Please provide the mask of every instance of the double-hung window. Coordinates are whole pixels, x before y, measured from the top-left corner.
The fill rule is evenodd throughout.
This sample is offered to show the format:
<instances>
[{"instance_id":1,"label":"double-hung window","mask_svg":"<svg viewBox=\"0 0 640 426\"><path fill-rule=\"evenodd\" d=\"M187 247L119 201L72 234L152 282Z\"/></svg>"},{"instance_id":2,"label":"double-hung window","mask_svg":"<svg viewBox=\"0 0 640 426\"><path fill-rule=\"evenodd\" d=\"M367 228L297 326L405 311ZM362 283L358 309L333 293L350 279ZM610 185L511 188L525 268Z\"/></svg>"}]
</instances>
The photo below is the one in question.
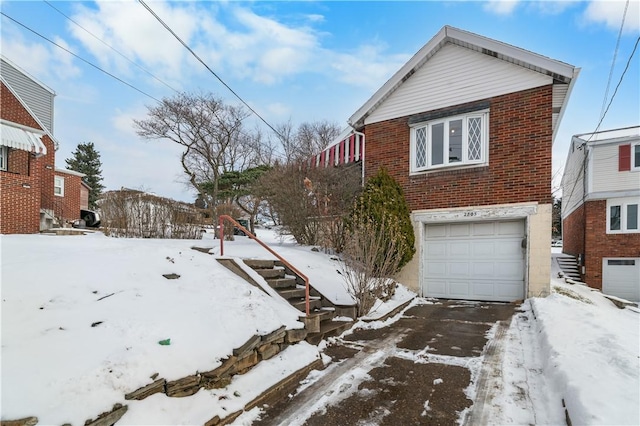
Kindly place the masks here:
<instances>
[{"instance_id":1,"label":"double-hung window","mask_svg":"<svg viewBox=\"0 0 640 426\"><path fill-rule=\"evenodd\" d=\"M60 176L55 176L54 179L54 194L57 196L64 196L64 178Z\"/></svg>"},{"instance_id":2,"label":"double-hung window","mask_svg":"<svg viewBox=\"0 0 640 426\"><path fill-rule=\"evenodd\" d=\"M633 233L640 232L639 221L639 207L640 203L637 201L617 199L619 200L608 200L607 205L607 233Z\"/></svg>"},{"instance_id":3,"label":"double-hung window","mask_svg":"<svg viewBox=\"0 0 640 426\"><path fill-rule=\"evenodd\" d=\"M633 170L640 171L640 143L636 143L631 146L631 169Z\"/></svg>"},{"instance_id":4,"label":"double-hung window","mask_svg":"<svg viewBox=\"0 0 640 426\"><path fill-rule=\"evenodd\" d=\"M415 172L448 167L453 167L465 165L480 165L488 162L488 110L438 119L413 125L411 129L411 170Z\"/></svg>"}]
</instances>

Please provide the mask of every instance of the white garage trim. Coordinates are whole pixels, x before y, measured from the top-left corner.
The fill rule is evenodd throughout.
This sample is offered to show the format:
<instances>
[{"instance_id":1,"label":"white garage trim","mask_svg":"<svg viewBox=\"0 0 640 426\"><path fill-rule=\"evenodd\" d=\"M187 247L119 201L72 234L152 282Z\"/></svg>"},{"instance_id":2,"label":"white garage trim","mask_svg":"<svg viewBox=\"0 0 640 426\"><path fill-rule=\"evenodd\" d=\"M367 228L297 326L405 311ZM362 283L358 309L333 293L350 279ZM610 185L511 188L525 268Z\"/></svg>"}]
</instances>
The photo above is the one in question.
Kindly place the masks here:
<instances>
[{"instance_id":1,"label":"white garage trim","mask_svg":"<svg viewBox=\"0 0 640 426\"><path fill-rule=\"evenodd\" d=\"M531 231L531 218L536 216L540 206L536 203L521 203L516 204L433 210L413 211L412 219L416 225L419 261L417 267L418 271L418 292L424 296L463 299L501 301L509 301L520 300L531 296L529 286L531 242L528 237ZM471 234L468 239L460 235L458 250L478 250L477 246L489 243L493 250L503 251L517 247L517 259L498 256L490 262L491 258L474 260L472 256L463 261L452 257L450 261L438 266L427 261L429 247L427 230L429 225L440 224L450 225L455 224L474 224L493 223L494 225L504 223L519 223L519 230L516 234L500 235L500 229L492 237L488 235L483 237L475 236L478 241L475 245ZM448 282L440 283L440 288L436 290L436 284L433 280L433 268L445 268L453 269L456 262L462 263L461 268L486 269L485 274L493 267L494 276L491 280L486 276L486 280L462 280L453 273L448 274ZM508 275L500 277L500 273L508 271ZM550 255L544 254L545 259L550 259ZM503 261L505 267L499 270ZM427 270L428 266L432 269L431 273ZM548 275L544 274L548 284ZM468 248L462 248L466 243ZM454 246L447 249L454 250Z\"/></svg>"},{"instance_id":2,"label":"white garage trim","mask_svg":"<svg viewBox=\"0 0 640 426\"><path fill-rule=\"evenodd\" d=\"M631 301L640 302L640 258L603 258L602 275L602 289L603 293Z\"/></svg>"}]
</instances>

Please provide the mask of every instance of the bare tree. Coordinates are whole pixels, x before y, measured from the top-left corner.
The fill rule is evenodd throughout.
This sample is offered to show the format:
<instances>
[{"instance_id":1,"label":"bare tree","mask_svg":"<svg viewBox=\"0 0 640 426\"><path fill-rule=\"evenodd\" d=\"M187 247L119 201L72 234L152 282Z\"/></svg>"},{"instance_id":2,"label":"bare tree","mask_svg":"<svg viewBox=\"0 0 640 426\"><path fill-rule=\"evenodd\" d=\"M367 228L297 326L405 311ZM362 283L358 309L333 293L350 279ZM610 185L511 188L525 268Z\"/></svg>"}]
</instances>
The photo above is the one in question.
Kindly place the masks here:
<instances>
[{"instance_id":1,"label":"bare tree","mask_svg":"<svg viewBox=\"0 0 640 426\"><path fill-rule=\"evenodd\" d=\"M180 157L181 165L189 183L199 194L205 194L201 187L204 182L211 183L210 189L206 194L209 198L207 205L214 209L218 200L218 181L220 176L227 171L241 169L255 164L256 158L254 148L259 137L243 128L243 120L250 114L241 107L227 105L220 99L211 94L196 94L182 93L170 98L164 98L160 105L148 107L148 119L134 121L138 135L147 139L167 139L183 147L184 150Z\"/></svg>"},{"instance_id":2,"label":"bare tree","mask_svg":"<svg viewBox=\"0 0 640 426\"><path fill-rule=\"evenodd\" d=\"M316 122L307 122L300 124L296 130L290 120L275 127L278 132L278 138L284 154L284 163L291 164L305 162L329 146L329 144L335 140L341 131L340 127L336 124L325 120Z\"/></svg>"}]
</instances>

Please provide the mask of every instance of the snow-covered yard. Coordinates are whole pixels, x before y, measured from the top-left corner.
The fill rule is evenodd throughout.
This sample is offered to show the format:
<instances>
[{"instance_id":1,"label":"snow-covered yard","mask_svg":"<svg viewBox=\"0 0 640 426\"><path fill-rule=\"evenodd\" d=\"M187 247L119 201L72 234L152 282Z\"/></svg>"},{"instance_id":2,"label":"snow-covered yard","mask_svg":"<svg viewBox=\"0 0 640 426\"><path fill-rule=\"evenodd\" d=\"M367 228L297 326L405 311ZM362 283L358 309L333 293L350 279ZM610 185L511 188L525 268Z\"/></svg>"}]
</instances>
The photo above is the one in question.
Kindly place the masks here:
<instances>
[{"instance_id":1,"label":"snow-covered yard","mask_svg":"<svg viewBox=\"0 0 640 426\"><path fill-rule=\"evenodd\" d=\"M282 326L299 329L298 312L285 302L269 297L217 263L214 257L190 249L195 245L212 247L215 255L219 250L217 240L176 240L112 239L97 233L84 236L12 235L0 237L2 318L1 419L37 416L40 424L81 424L125 400L123 395L151 382L154 374L169 380L216 368L224 358L253 335L270 333ZM549 423L565 418L561 403L564 399L574 424L640 424L640 343L640 314L629 309L620 309L587 288L564 284L553 270L552 286L564 289L546 298L528 299L522 307L528 322L514 320L504 339L502 390L490 418L502 424ZM141 401L125 401L130 408L118 424L202 424L217 414L221 417L240 409L267 387L321 356L317 348L303 342L292 346L243 375L235 376L227 388L200 391L190 398L170 398L160 393ZM311 278L311 282L335 303L348 303L351 297L345 292L334 257L282 240L271 231L261 230L257 234ZM225 243L226 256L270 258L266 252L244 237ZM528 398L518 398L518 389L526 385ZM163 274L179 274L179 279L166 279ZM252 415L237 420L250 423ZM157 343L170 338L169 346Z\"/></svg>"}]
</instances>

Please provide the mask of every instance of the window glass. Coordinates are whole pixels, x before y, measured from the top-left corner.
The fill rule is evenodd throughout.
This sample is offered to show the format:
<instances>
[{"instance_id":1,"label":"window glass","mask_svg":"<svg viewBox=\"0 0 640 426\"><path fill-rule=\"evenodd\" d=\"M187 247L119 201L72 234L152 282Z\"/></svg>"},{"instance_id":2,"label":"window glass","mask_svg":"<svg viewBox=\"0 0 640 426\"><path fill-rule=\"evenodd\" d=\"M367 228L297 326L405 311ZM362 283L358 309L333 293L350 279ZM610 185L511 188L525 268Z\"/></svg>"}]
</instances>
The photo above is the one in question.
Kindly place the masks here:
<instances>
[{"instance_id":1,"label":"window glass","mask_svg":"<svg viewBox=\"0 0 640 426\"><path fill-rule=\"evenodd\" d=\"M468 160L481 160L481 144L482 140L481 137L482 133L481 128L481 117L470 117L468 120Z\"/></svg>"},{"instance_id":2,"label":"window glass","mask_svg":"<svg viewBox=\"0 0 640 426\"><path fill-rule=\"evenodd\" d=\"M610 230L620 230L621 220L621 206L617 205L619 206L611 206L610 209Z\"/></svg>"},{"instance_id":3,"label":"window glass","mask_svg":"<svg viewBox=\"0 0 640 426\"><path fill-rule=\"evenodd\" d=\"M0 146L0 170L7 170L7 147L5 146Z\"/></svg>"},{"instance_id":4,"label":"window glass","mask_svg":"<svg viewBox=\"0 0 640 426\"><path fill-rule=\"evenodd\" d=\"M608 259L607 264L611 266L635 266L635 260L634 260L612 259L614 260L609 260Z\"/></svg>"},{"instance_id":5,"label":"window glass","mask_svg":"<svg viewBox=\"0 0 640 426\"><path fill-rule=\"evenodd\" d=\"M432 126L431 153L431 165L439 165L443 164L444 142L444 123L439 123Z\"/></svg>"},{"instance_id":6,"label":"window glass","mask_svg":"<svg viewBox=\"0 0 640 426\"><path fill-rule=\"evenodd\" d=\"M627 223L626 228L628 230L638 230L638 204L628 204L627 207L627 215L626 219Z\"/></svg>"},{"instance_id":7,"label":"window glass","mask_svg":"<svg viewBox=\"0 0 640 426\"><path fill-rule=\"evenodd\" d=\"M449 122L449 163L458 162L462 162L462 119L457 120L453 120Z\"/></svg>"},{"instance_id":8,"label":"window glass","mask_svg":"<svg viewBox=\"0 0 640 426\"><path fill-rule=\"evenodd\" d=\"M415 134L416 140L416 167L420 168L426 166L427 164L426 160L427 156L426 135L426 127L416 128Z\"/></svg>"},{"instance_id":9,"label":"window glass","mask_svg":"<svg viewBox=\"0 0 640 426\"><path fill-rule=\"evenodd\" d=\"M59 195L63 195L64 189L64 179L61 177L55 176L54 179L54 194Z\"/></svg>"},{"instance_id":10,"label":"window glass","mask_svg":"<svg viewBox=\"0 0 640 426\"><path fill-rule=\"evenodd\" d=\"M633 146L632 158L633 160L633 168L640 168L640 144L638 144Z\"/></svg>"}]
</instances>

